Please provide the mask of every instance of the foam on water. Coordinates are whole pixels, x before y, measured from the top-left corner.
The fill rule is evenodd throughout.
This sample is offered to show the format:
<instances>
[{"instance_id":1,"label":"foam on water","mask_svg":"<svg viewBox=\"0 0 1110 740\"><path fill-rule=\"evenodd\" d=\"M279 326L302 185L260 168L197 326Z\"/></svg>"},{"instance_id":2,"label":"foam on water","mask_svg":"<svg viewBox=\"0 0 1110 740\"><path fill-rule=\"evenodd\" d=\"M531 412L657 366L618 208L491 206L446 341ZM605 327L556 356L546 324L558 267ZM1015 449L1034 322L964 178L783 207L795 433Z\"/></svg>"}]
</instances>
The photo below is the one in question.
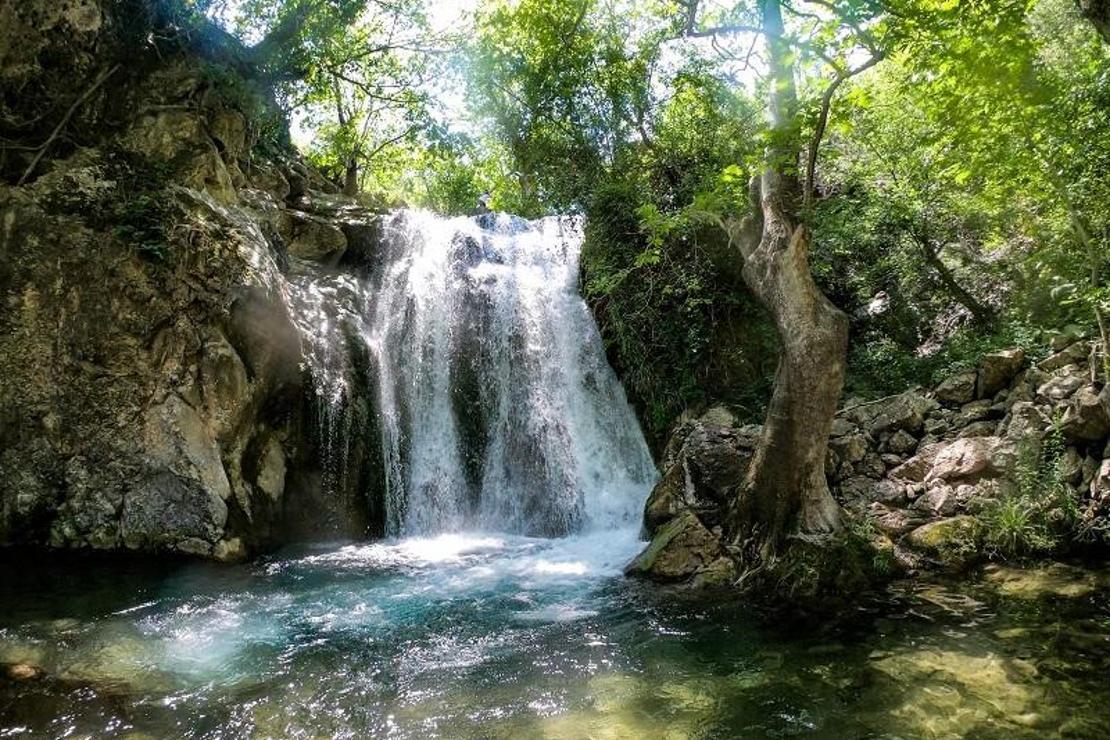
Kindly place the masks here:
<instances>
[{"instance_id":1,"label":"foam on water","mask_svg":"<svg viewBox=\"0 0 1110 740\"><path fill-rule=\"evenodd\" d=\"M547 536L634 526L655 473L650 454L620 385L606 361L601 339L588 309L578 292L578 263L583 231L577 218L549 218L534 222L503 215L448 219L426 212L404 211L391 216L384 230L383 267L377 281L370 340L379 354L383 449L387 470L389 530L395 534L422 535L475 529Z\"/></svg>"}]
</instances>

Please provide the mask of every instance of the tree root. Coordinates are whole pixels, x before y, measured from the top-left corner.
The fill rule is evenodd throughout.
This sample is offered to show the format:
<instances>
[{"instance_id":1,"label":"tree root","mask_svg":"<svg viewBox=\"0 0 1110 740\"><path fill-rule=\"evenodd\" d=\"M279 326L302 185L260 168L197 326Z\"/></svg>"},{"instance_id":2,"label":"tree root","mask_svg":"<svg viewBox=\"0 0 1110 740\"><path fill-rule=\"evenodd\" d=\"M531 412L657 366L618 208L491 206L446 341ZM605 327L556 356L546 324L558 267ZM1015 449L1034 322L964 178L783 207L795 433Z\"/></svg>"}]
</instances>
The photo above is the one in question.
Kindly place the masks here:
<instances>
[{"instance_id":1,"label":"tree root","mask_svg":"<svg viewBox=\"0 0 1110 740\"><path fill-rule=\"evenodd\" d=\"M101 74L94 82L70 107L44 143L37 147L38 152L24 173L17 182L17 186L22 186L32 174L53 143L60 135L78 109L91 97L93 93L103 85L105 81L117 71L121 65L117 64Z\"/></svg>"}]
</instances>

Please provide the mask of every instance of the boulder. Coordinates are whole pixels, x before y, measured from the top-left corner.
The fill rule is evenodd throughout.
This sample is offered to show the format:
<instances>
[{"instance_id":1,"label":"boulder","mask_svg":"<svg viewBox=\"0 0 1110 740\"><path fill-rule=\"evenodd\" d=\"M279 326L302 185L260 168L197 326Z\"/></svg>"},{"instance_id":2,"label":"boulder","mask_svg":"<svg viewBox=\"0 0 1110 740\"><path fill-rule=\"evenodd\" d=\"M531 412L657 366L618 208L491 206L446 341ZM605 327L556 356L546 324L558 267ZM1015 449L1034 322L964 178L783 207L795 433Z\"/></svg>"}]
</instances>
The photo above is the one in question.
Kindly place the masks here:
<instances>
[{"instance_id":1,"label":"boulder","mask_svg":"<svg viewBox=\"0 0 1110 740\"><path fill-rule=\"evenodd\" d=\"M649 534L654 534L658 528L664 525L686 509L686 499L685 488L687 484L685 470L681 463L675 463L656 484L649 495L644 510L644 526Z\"/></svg>"},{"instance_id":2,"label":"boulder","mask_svg":"<svg viewBox=\"0 0 1110 740\"><path fill-rule=\"evenodd\" d=\"M1036 389L1036 399L1051 402L1058 402L1068 399L1080 388L1085 384L1086 378L1080 369L1074 365L1068 365Z\"/></svg>"},{"instance_id":3,"label":"boulder","mask_svg":"<svg viewBox=\"0 0 1110 740\"><path fill-rule=\"evenodd\" d=\"M884 432L902 430L914 434L920 433L923 428L926 414L938 405L936 401L927 398L914 391L909 391L877 405L867 426L868 430L872 437L877 437Z\"/></svg>"},{"instance_id":4,"label":"boulder","mask_svg":"<svg viewBox=\"0 0 1110 740\"><path fill-rule=\"evenodd\" d=\"M968 425L958 433L958 438L979 437L993 436L996 434L998 425L994 422L988 421L979 421Z\"/></svg>"},{"instance_id":5,"label":"boulder","mask_svg":"<svg viewBox=\"0 0 1110 740\"><path fill-rule=\"evenodd\" d=\"M942 484L933 484L911 504L910 509L930 518L952 516L960 509L960 501L956 498L955 488Z\"/></svg>"},{"instance_id":6,"label":"boulder","mask_svg":"<svg viewBox=\"0 0 1110 740\"><path fill-rule=\"evenodd\" d=\"M992 414L992 401L984 399L965 404L958 412L953 422L956 427L963 427L973 423L988 419Z\"/></svg>"},{"instance_id":7,"label":"boulder","mask_svg":"<svg viewBox=\"0 0 1110 740\"><path fill-rule=\"evenodd\" d=\"M861 433L857 433L832 439L829 443L829 449L833 451L842 463L853 464L862 461L868 452L869 446L867 437Z\"/></svg>"},{"instance_id":8,"label":"boulder","mask_svg":"<svg viewBox=\"0 0 1110 740\"><path fill-rule=\"evenodd\" d=\"M1078 389L1068 401L1060 422L1060 430L1068 439L1080 441L1100 441L1110 435L1110 386L1103 388L1101 392L1092 384Z\"/></svg>"},{"instance_id":9,"label":"boulder","mask_svg":"<svg viewBox=\"0 0 1110 740\"><path fill-rule=\"evenodd\" d=\"M925 479L926 484L935 481L972 483L985 479L1004 477L1011 470L1016 457L1016 448L1011 442L998 437L977 437L960 439L946 445L935 457Z\"/></svg>"},{"instance_id":10,"label":"boulder","mask_svg":"<svg viewBox=\"0 0 1110 740\"><path fill-rule=\"evenodd\" d=\"M722 504L729 500L734 489L743 479L752 455L751 450L743 445L735 430L731 427L703 423L696 426L687 437L682 451L689 479L692 483L695 496L700 501Z\"/></svg>"},{"instance_id":11,"label":"boulder","mask_svg":"<svg viewBox=\"0 0 1110 740\"><path fill-rule=\"evenodd\" d=\"M898 455L903 455L911 452L917 447L918 441L914 436L903 430L898 430L886 441L886 449Z\"/></svg>"},{"instance_id":12,"label":"boulder","mask_svg":"<svg viewBox=\"0 0 1110 740\"><path fill-rule=\"evenodd\" d=\"M947 445L939 442L920 446L917 454L901 465L890 471L890 477L899 480L909 482L923 482L933 465L934 460Z\"/></svg>"},{"instance_id":13,"label":"boulder","mask_svg":"<svg viewBox=\"0 0 1110 740\"><path fill-rule=\"evenodd\" d=\"M910 532L905 539L906 544L951 567L964 567L980 550L978 544L982 534L982 526L976 518L968 515L961 515L924 524Z\"/></svg>"},{"instance_id":14,"label":"boulder","mask_svg":"<svg viewBox=\"0 0 1110 740\"><path fill-rule=\"evenodd\" d=\"M938 385L934 392L934 397L942 403L950 405L961 405L974 400L978 381L978 373L974 370L965 370L949 376Z\"/></svg>"},{"instance_id":15,"label":"boulder","mask_svg":"<svg viewBox=\"0 0 1110 740\"><path fill-rule=\"evenodd\" d=\"M990 353L982 357L979 367L976 395L980 399L993 397L997 392L1008 386L1023 366L1025 361L1025 352L1020 348L1012 348L1006 350Z\"/></svg>"},{"instance_id":16,"label":"boulder","mask_svg":"<svg viewBox=\"0 0 1110 740\"><path fill-rule=\"evenodd\" d=\"M1110 500L1110 459L1106 459L1101 462L1093 479L1090 485L1090 496L1093 500L1100 501Z\"/></svg>"},{"instance_id":17,"label":"boulder","mask_svg":"<svg viewBox=\"0 0 1110 740\"><path fill-rule=\"evenodd\" d=\"M707 529L693 513L686 511L673 519L658 530L646 548L625 567L626 575L667 582L682 581L694 577L698 572L715 565L720 558L727 556L717 536Z\"/></svg>"},{"instance_id":18,"label":"boulder","mask_svg":"<svg viewBox=\"0 0 1110 740\"><path fill-rule=\"evenodd\" d=\"M1059 351L1038 363L1036 367L1045 372L1052 372L1070 365L1086 362L1089 352L1089 348L1085 342L1076 342Z\"/></svg>"},{"instance_id":19,"label":"boulder","mask_svg":"<svg viewBox=\"0 0 1110 740\"><path fill-rule=\"evenodd\" d=\"M927 521L928 517L917 511L891 507L877 501L869 506L869 513L878 528L891 537L899 537L917 528Z\"/></svg>"},{"instance_id":20,"label":"boulder","mask_svg":"<svg viewBox=\"0 0 1110 740\"><path fill-rule=\"evenodd\" d=\"M1015 442L1040 441L1051 424L1050 420L1033 402L1022 401L1014 404L1007 419L1003 420L1001 435L1005 439Z\"/></svg>"},{"instance_id":21,"label":"boulder","mask_svg":"<svg viewBox=\"0 0 1110 740\"><path fill-rule=\"evenodd\" d=\"M306 260L335 264L342 257L347 247L347 239L342 229L333 222L315 215L290 209L289 214L292 219L292 230L291 237L287 246L289 253Z\"/></svg>"}]
</instances>

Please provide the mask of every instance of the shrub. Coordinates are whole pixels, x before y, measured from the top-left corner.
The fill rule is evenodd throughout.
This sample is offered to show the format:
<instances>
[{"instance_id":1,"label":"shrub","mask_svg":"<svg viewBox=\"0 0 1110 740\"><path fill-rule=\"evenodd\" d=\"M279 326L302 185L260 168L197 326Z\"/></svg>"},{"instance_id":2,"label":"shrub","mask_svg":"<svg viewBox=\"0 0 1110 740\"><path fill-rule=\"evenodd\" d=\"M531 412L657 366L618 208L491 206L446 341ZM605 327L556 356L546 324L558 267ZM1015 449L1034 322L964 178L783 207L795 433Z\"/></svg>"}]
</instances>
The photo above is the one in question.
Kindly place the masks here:
<instances>
[{"instance_id":1,"label":"shrub","mask_svg":"<svg viewBox=\"0 0 1110 740\"><path fill-rule=\"evenodd\" d=\"M1051 554L1064 548L1076 539L1080 513L1075 494L1065 480L1063 466L1065 446L1058 425L1054 425L1040 445L1026 442L1021 445L1015 471L1014 487L994 501L984 512L985 541L988 552L992 557L1003 559Z\"/></svg>"}]
</instances>

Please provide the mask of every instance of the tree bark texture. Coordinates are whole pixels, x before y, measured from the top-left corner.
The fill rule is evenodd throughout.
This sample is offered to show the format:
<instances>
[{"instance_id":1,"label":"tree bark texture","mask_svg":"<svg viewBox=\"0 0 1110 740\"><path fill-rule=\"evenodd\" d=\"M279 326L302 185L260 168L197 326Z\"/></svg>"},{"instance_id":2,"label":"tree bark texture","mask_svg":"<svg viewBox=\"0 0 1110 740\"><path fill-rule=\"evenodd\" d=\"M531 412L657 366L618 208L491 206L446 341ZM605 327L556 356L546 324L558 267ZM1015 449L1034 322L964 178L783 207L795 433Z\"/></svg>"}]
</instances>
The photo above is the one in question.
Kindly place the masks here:
<instances>
[{"instance_id":1,"label":"tree bark texture","mask_svg":"<svg viewBox=\"0 0 1110 740\"><path fill-rule=\"evenodd\" d=\"M823 535L840 529L840 509L830 494L824 471L828 439L844 379L848 331L848 318L826 298L813 280L808 261L810 234L800 215L802 195L797 173L799 147L788 138L796 104L790 53L783 38L781 14L777 0L765 0L764 17L772 78L770 105L772 140L764 173L750 181L751 211L732 235L744 258L743 275L746 285L770 313L782 345L774 386L759 445L729 517L731 537L746 548L756 548L761 556L772 555L788 535Z\"/></svg>"}]
</instances>

